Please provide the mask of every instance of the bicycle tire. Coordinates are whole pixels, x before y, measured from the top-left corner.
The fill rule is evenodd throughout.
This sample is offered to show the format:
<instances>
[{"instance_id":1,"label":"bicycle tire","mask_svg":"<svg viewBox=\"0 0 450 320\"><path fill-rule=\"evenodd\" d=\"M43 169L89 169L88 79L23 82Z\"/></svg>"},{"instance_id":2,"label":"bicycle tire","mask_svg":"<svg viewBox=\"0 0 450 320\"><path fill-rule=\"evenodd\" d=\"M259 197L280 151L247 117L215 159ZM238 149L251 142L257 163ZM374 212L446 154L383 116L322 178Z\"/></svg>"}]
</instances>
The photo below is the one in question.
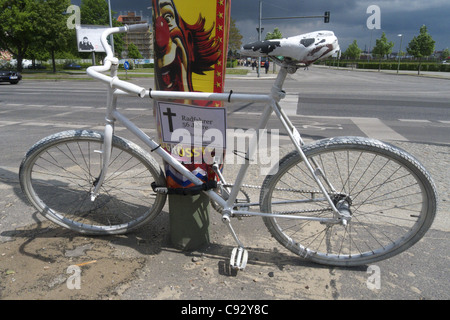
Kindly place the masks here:
<instances>
[{"instance_id":1,"label":"bicycle tire","mask_svg":"<svg viewBox=\"0 0 450 320\"><path fill-rule=\"evenodd\" d=\"M436 211L437 196L435 187L430 176L421 164L406 152L392 145L372 139L357 137L339 137L319 141L307 146L302 149L308 159L315 159L323 171L322 182L334 203L341 205L344 200L352 216L347 225L269 217L262 218L270 232L284 247L306 259L321 264L335 266L357 266L371 263L397 255L413 245L422 238L433 222ZM275 175L267 176L263 184L260 196L261 212L291 214L296 211L301 215L315 217L332 217L331 207L325 200L321 201L317 186L297 151L293 151L279 161L279 170ZM300 204L289 203L279 204L280 200L310 201L313 196L317 201ZM323 181L325 175L334 187L334 191Z\"/></svg>"},{"instance_id":2,"label":"bicycle tire","mask_svg":"<svg viewBox=\"0 0 450 320\"><path fill-rule=\"evenodd\" d=\"M21 188L31 204L44 216L59 225L80 233L95 235L118 234L126 233L148 222L157 216L165 204L166 195L154 193L151 187L153 181L162 186L166 185L164 175L158 163L140 147L133 143L117 136L113 136L112 145L112 153L107 175L101 187L100 192L95 201L91 201L91 193L102 169L100 150L102 150L103 134L98 132L86 130L73 130L54 134L39 141L28 151L21 164L19 174Z\"/></svg>"}]
</instances>

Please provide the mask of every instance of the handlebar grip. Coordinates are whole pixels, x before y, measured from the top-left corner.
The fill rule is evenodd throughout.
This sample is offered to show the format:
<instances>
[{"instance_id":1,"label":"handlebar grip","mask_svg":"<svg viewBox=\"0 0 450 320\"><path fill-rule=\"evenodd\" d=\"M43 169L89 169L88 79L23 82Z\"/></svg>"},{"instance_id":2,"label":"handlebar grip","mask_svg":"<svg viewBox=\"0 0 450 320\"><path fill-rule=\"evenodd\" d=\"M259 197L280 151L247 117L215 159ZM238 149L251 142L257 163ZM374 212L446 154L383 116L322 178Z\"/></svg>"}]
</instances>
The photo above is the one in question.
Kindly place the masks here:
<instances>
[{"instance_id":1,"label":"handlebar grip","mask_svg":"<svg viewBox=\"0 0 450 320\"><path fill-rule=\"evenodd\" d=\"M128 32L133 31L145 31L149 29L149 24L147 23L143 23L145 24L140 24L128 25L127 24Z\"/></svg>"}]
</instances>

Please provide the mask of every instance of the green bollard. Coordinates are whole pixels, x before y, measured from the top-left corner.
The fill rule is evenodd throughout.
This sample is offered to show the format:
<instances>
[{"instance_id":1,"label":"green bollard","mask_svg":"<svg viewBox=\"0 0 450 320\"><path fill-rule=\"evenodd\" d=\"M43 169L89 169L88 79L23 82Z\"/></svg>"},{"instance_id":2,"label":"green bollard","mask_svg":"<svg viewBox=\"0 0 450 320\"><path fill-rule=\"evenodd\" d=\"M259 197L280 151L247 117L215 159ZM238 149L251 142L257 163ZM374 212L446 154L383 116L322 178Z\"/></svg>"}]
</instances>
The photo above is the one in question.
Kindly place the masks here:
<instances>
[{"instance_id":1,"label":"green bollard","mask_svg":"<svg viewBox=\"0 0 450 320\"><path fill-rule=\"evenodd\" d=\"M201 194L192 196L190 195L169 195L169 205L170 235L172 244L178 249L189 251L195 250L203 246L210 244L209 229L209 197L202 193Z\"/></svg>"}]
</instances>

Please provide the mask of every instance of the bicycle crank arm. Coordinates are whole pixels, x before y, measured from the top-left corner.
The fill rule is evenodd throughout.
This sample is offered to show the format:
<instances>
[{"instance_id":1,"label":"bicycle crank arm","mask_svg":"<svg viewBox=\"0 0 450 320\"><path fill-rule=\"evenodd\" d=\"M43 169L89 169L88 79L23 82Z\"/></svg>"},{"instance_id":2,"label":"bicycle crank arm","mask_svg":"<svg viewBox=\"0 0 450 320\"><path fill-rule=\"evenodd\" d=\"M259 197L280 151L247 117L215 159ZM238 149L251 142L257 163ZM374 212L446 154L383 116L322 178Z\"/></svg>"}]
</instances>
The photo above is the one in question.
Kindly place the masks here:
<instances>
[{"instance_id":1,"label":"bicycle crank arm","mask_svg":"<svg viewBox=\"0 0 450 320\"><path fill-rule=\"evenodd\" d=\"M232 252L230 260L230 267L235 270L243 270L246 266L248 258L248 252L240 241L231 225L230 221L230 217L228 213L224 213L222 219L223 222L227 227L232 235L238 246L238 247L233 249Z\"/></svg>"},{"instance_id":2,"label":"bicycle crank arm","mask_svg":"<svg viewBox=\"0 0 450 320\"><path fill-rule=\"evenodd\" d=\"M230 260L230 266L232 269L239 270L244 270L246 266L248 258L248 251L242 247L237 247L232 250L232 252Z\"/></svg>"}]
</instances>

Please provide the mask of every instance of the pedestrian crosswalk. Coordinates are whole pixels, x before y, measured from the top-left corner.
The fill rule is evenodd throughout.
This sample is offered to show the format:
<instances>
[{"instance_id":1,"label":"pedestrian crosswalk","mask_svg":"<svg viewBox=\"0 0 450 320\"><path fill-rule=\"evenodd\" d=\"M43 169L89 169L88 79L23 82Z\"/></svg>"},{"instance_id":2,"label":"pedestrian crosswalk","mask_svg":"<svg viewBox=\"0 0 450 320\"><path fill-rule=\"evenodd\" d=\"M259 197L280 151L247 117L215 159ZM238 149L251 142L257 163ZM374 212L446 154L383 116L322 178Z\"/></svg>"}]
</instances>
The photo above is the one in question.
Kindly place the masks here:
<instances>
[{"instance_id":1,"label":"pedestrian crosswalk","mask_svg":"<svg viewBox=\"0 0 450 320\"><path fill-rule=\"evenodd\" d=\"M361 135L381 140L390 141L408 141L415 140L401 132L395 127L409 126L413 127L439 125L447 128L450 121L442 120L432 121L424 119L390 119L388 121L377 118L363 117L344 117L305 115L297 114L298 110L298 96L288 94L282 104L282 108L302 134L318 137L323 136L352 135ZM18 120L18 117L0 119L0 128L16 126L27 127L51 127L60 130L61 128L70 129L87 129L102 130L103 128L101 121L94 126L74 120L72 124L65 121L60 121L56 118L64 116L69 116L83 110L94 109L97 111L105 110L105 107L74 106L61 105L13 104L14 103L4 104L0 103L0 114L4 114L17 112L17 108L36 109L43 110L47 108L58 112L53 114L53 118L46 121L44 116L42 121L32 118ZM228 119L237 119L242 118L249 119L259 119L260 112L230 111L228 115ZM152 109L141 107L130 107L123 110L129 112L147 113ZM156 135L155 125L149 124L143 130L146 134ZM125 130L117 125L116 131ZM152 114L149 113L148 118L152 119Z\"/></svg>"},{"instance_id":2,"label":"pedestrian crosswalk","mask_svg":"<svg viewBox=\"0 0 450 320\"><path fill-rule=\"evenodd\" d=\"M408 141L403 135L398 133L385 124L379 119L375 118L350 118L351 121L363 132L369 137L376 139L383 140Z\"/></svg>"},{"instance_id":3,"label":"pedestrian crosswalk","mask_svg":"<svg viewBox=\"0 0 450 320\"><path fill-rule=\"evenodd\" d=\"M298 104L299 102L299 98L298 94L287 94L285 98L282 101L282 107L285 112L288 116L297 115Z\"/></svg>"}]
</instances>

